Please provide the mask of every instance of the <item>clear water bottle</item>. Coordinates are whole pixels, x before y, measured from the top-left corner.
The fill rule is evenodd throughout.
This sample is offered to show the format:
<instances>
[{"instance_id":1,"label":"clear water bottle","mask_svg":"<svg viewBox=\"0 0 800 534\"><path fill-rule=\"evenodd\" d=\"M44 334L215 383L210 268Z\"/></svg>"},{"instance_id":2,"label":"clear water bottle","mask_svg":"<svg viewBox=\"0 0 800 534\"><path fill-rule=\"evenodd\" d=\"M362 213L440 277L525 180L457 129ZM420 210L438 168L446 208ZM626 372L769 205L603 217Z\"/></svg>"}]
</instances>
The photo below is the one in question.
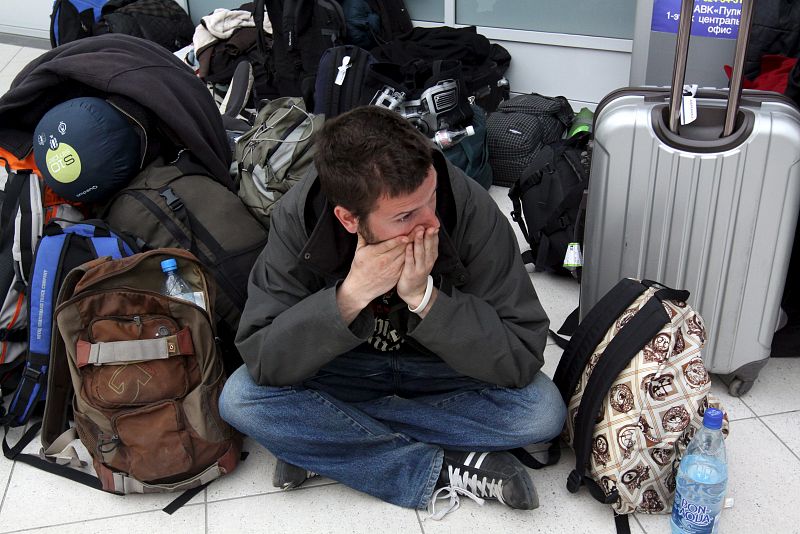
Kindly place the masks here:
<instances>
[{"instance_id":1,"label":"clear water bottle","mask_svg":"<svg viewBox=\"0 0 800 534\"><path fill-rule=\"evenodd\" d=\"M465 128L453 130L449 130L445 129L437 131L434 136L434 142L442 149L450 148L459 142L464 138L475 134L474 126L470 125Z\"/></svg>"},{"instance_id":2,"label":"clear water bottle","mask_svg":"<svg viewBox=\"0 0 800 534\"><path fill-rule=\"evenodd\" d=\"M198 291L191 287L177 272L177 261L172 257L161 262L161 267L166 276L163 288L163 294L185 300L205 309L205 299L202 291Z\"/></svg>"},{"instance_id":3,"label":"clear water bottle","mask_svg":"<svg viewBox=\"0 0 800 534\"><path fill-rule=\"evenodd\" d=\"M676 480L676 489L671 520L672 534L695 534L706 533L710 534L718 532L720 514L724 503L728 476L724 440L721 430L723 417L722 411L709 407L705 412L702 427L692 439L680 464Z\"/></svg>"}]
</instances>

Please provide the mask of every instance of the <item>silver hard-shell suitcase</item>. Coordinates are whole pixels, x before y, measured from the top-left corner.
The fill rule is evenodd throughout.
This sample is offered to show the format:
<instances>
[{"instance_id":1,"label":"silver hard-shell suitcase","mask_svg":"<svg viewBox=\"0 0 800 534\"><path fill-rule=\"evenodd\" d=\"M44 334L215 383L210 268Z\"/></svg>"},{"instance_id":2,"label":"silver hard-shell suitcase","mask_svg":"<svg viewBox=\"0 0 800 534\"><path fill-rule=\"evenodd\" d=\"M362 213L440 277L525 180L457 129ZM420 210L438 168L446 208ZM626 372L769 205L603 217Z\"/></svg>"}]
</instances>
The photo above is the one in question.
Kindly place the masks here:
<instances>
[{"instance_id":1,"label":"silver hard-shell suitcase","mask_svg":"<svg viewBox=\"0 0 800 534\"><path fill-rule=\"evenodd\" d=\"M709 338L703 355L706 367L714 373L730 375L729 393L739 396L749 390L769 356L772 338L776 328L800 204L800 113L791 100L772 92L741 91L742 70L752 11L752 0L742 2L741 22L730 91L698 91L696 122L678 125L679 108L669 104L680 100L683 86L691 17L681 17L672 88L629 88L613 92L601 101L596 111L594 148L589 185L580 309L583 316L620 278L627 277L645 278L690 291L692 303L705 320ZM682 11L691 13L692 0L682 0Z\"/></svg>"}]
</instances>

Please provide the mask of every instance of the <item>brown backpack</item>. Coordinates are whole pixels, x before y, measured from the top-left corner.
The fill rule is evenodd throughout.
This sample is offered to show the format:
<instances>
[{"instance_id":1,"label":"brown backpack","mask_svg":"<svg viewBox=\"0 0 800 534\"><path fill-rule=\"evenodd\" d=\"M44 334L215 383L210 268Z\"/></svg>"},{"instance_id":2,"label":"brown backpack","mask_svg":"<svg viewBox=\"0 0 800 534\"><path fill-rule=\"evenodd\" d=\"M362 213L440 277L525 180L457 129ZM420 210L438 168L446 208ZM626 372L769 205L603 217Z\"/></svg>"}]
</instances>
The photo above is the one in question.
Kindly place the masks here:
<instances>
[{"instance_id":1,"label":"brown backpack","mask_svg":"<svg viewBox=\"0 0 800 534\"><path fill-rule=\"evenodd\" d=\"M197 488L233 470L240 461L241 436L220 418L217 402L225 380L222 362L218 355L212 319L215 288L212 277L192 254L180 249L158 249L118 260L102 257L72 270L62 286L54 313L50 378L41 438L44 450L40 456L54 463L82 464L66 446L76 433L91 455L102 490L120 494L166 492ZM193 287L204 292L205 309L187 301L162 294L163 275L160 262L168 257L177 259L179 274ZM67 427L66 408L71 397L76 426L62 434Z\"/></svg>"}]
</instances>

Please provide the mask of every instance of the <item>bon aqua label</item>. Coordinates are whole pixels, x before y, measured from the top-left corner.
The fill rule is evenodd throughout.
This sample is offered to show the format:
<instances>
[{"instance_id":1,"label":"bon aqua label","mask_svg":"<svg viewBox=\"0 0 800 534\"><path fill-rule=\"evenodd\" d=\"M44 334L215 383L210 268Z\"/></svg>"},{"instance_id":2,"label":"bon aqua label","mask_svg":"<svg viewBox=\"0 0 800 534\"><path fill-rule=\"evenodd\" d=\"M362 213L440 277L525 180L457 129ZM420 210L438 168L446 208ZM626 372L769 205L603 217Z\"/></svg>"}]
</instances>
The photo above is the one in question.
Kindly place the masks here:
<instances>
[{"instance_id":1,"label":"bon aqua label","mask_svg":"<svg viewBox=\"0 0 800 534\"><path fill-rule=\"evenodd\" d=\"M687 500L685 498L681 498L680 505L678 512L681 518L695 526L701 527L713 527L714 519L707 506L702 506ZM706 532L711 532L710 528Z\"/></svg>"}]
</instances>

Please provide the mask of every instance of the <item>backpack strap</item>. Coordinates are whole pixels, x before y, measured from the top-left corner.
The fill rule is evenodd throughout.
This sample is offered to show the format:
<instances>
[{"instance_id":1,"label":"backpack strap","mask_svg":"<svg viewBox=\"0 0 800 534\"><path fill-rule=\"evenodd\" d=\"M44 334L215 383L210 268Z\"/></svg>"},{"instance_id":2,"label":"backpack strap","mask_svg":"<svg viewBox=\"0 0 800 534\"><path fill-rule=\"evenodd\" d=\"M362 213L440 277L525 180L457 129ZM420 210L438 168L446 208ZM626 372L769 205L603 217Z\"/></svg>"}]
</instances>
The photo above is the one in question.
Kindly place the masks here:
<instances>
[{"instance_id":1,"label":"backpack strap","mask_svg":"<svg viewBox=\"0 0 800 534\"><path fill-rule=\"evenodd\" d=\"M669 322L670 318L660 301L665 297L665 293L657 292L623 327L611 341L593 371L587 384L577 413L573 443L576 459L575 469L568 475L567 487L570 492L576 493L584 481L588 483L590 479L583 479L591 450L591 443L595 419L602 403L614 381L641 349L645 345ZM616 492L606 495L601 491L599 495L590 488L591 492L595 498L607 504L615 502L619 496Z\"/></svg>"},{"instance_id":2,"label":"backpack strap","mask_svg":"<svg viewBox=\"0 0 800 534\"><path fill-rule=\"evenodd\" d=\"M54 221L46 226L36 252L31 281L31 295L36 297L29 299L29 347L21 379L12 399L8 412L4 419L4 423L14 426L24 425L30 417L37 402L45 397L52 338L52 317L64 267L65 253L73 236L81 236L91 241L95 257L102 255L118 259L125 255L134 254L129 245L106 229L83 223L63 228Z\"/></svg>"},{"instance_id":3,"label":"backpack strap","mask_svg":"<svg viewBox=\"0 0 800 534\"><path fill-rule=\"evenodd\" d=\"M265 33L263 28L265 9L265 0L254 0L253 5L253 17L256 29L256 41L258 50L262 57L266 57L269 52Z\"/></svg>"},{"instance_id":4,"label":"backpack strap","mask_svg":"<svg viewBox=\"0 0 800 534\"><path fill-rule=\"evenodd\" d=\"M646 286L636 280L625 278L619 282L589 311L572 336L567 347L562 356L553 377L554 382L560 390L564 402L568 404L588 360L610 327L623 312L646 290Z\"/></svg>"},{"instance_id":5,"label":"backpack strap","mask_svg":"<svg viewBox=\"0 0 800 534\"><path fill-rule=\"evenodd\" d=\"M29 278L33 259L33 211L31 191L31 180L39 181L36 175L30 170L20 170L12 172L7 161L5 166L8 176L5 193L6 193L0 213L0 227L3 231L0 235L0 246L17 239L19 244L21 257L21 273L25 281ZM16 233L16 215L18 211L20 218L20 231Z\"/></svg>"},{"instance_id":6,"label":"backpack strap","mask_svg":"<svg viewBox=\"0 0 800 534\"><path fill-rule=\"evenodd\" d=\"M538 197L546 200L549 196L555 170L554 162L558 155L549 145L545 145L536 155L533 160L524 170L519 180L513 184L508 193L513 205L511 217L519 226L530 247L537 249L541 238L540 234L541 230L540 226L528 228L525 221L521 201L527 191L544 182L542 192ZM526 263L534 263L535 258L532 252L522 255Z\"/></svg>"},{"instance_id":7,"label":"backpack strap","mask_svg":"<svg viewBox=\"0 0 800 534\"><path fill-rule=\"evenodd\" d=\"M646 290L647 286L635 280L626 278L622 280L599 301L592 309L569 341L560 337L550 330L549 332L563 349L566 346L552 380L558 388L566 405L568 405L586 363L617 317ZM557 436L550 444L547 451L547 460L543 463L537 460L525 450L520 448L510 451L525 465L533 469L537 469L557 463L560 458L559 438ZM571 315L577 316L577 308Z\"/></svg>"}]
</instances>

